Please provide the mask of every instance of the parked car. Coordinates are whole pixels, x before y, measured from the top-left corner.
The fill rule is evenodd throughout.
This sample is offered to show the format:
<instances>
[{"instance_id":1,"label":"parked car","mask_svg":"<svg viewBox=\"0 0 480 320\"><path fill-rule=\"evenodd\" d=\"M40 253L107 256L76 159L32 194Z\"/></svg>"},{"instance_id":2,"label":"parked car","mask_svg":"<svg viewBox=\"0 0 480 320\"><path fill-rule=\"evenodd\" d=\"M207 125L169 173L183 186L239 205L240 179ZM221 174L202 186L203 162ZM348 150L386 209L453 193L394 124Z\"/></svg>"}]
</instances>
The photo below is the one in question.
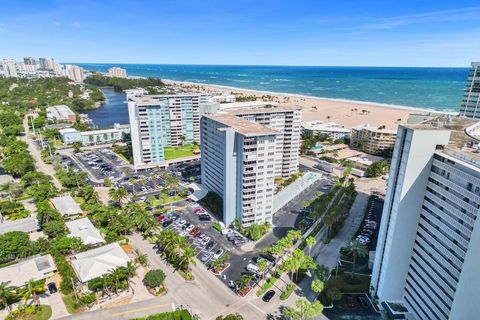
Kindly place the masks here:
<instances>
[{"instance_id":1,"label":"parked car","mask_svg":"<svg viewBox=\"0 0 480 320\"><path fill-rule=\"evenodd\" d=\"M205 254L201 256L200 260L203 262L207 262L210 258L213 255L209 252L205 253Z\"/></svg>"},{"instance_id":2,"label":"parked car","mask_svg":"<svg viewBox=\"0 0 480 320\"><path fill-rule=\"evenodd\" d=\"M215 242L211 241L207 243L205 247L206 250L210 250L215 244Z\"/></svg>"},{"instance_id":3,"label":"parked car","mask_svg":"<svg viewBox=\"0 0 480 320\"><path fill-rule=\"evenodd\" d=\"M223 255L224 251L223 249L218 249L213 256L213 259L217 259L221 256Z\"/></svg>"},{"instance_id":4,"label":"parked car","mask_svg":"<svg viewBox=\"0 0 480 320\"><path fill-rule=\"evenodd\" d=\"M346 298L346 304L348 308L354 308L356 305L354 298L350 295L349 294Z\"/></svg>"},{"instance_id":5,"label":"parked car","mask_svg":"<svg viewBox=\"0 0 480 320\"><path fill-rule=\"evenodd\" d=\"M200 214L199 216L199 220L202 221L209 221L211 220L211 216L208 214Z\"/></svg>"},{"instance_id":6,"label":"parked car","mask_svg":"<svg viewBox=\"0 0 480 320\"><path fill-rule=\"evenodd\" d=\"M172 224L173 221L170 219L168 220L166 220L162 222L162 227L165 227L163 228L170 226L168 225Z\"/></svg>"},{"instance_id":7,"label":"parked car","mask_svg":"<svg viewBox=\"0 0 480 320\"><path fill-rule=\"evenodd\" d=\"M262 299L264 302L268 302L272 299L275 294L275 291L274 290L270 290L266 292L262 298Z\"/></svg>"},{"instance_id":8,"label":"parked car","mask_svg":"<svg viewBox=\"0 0 480 320\"><path fill-rule=\"evenodd\" d=\"M52 294L58 292L58 290L55 283L53 282L49 282L51 283L48 283L47 287L51 295Z\"/></svg>"},{"instance_id":9,"label":"parked car","mask_svg":"<svg viewBox=\"0 0 480 320\"><path fill-rule=\"evenodd\" d=\"M186 228L187 233L188 232L191 232L194 228L195 230L195 225L191 224Z\"/></svg>"}]
</instances>

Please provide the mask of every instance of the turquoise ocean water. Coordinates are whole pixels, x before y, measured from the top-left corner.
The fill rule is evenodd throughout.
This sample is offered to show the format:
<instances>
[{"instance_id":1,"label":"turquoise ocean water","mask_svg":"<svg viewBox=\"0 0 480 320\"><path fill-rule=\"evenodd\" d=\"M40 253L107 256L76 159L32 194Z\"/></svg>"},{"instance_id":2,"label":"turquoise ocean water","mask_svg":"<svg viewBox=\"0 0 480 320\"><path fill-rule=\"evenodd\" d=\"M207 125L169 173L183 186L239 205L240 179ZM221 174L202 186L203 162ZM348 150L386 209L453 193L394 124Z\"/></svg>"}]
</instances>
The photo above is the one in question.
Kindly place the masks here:
<instances>
[{"instance_id":1,"label":"turquoise ocean water","mask_svg":"<svg viewBox=\"0 0 480 320\"><path fill-rule=\"evenodd\" d=\"M165 65L143 64L101 64L93 63L83 64L79 63L84 69L105 72L112 66L118 66L126 69L128 74L132 76L155 77L174 80L228 86L248 89L295 94L337 99L353 100L431 109L442 111L458 111L462 93L466 83L468 68L415 68L393 67L330 67L286 66L234 66L212 65Z\"/></svg>"}]
</instances>

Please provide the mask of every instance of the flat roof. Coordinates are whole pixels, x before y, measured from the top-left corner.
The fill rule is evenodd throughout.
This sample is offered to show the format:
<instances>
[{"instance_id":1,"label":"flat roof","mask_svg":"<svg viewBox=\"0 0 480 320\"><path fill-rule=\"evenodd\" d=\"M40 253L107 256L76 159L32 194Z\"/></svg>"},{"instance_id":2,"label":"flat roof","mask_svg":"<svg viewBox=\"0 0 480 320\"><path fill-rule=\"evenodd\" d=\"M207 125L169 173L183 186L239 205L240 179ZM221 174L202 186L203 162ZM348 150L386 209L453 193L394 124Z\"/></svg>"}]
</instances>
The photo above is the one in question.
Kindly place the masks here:
<instances>
[{"instance_id":1,"label":"flat roof","mask_svg":"<svg viewBox=\"0 0 480 320\"><path fill-rule=\"evenodd\" d=\"M82 136L89 135L101 134L110 133L114 133L119 132L119 129L113 128L109 128L111 129L101 129L97 130L85 131L80 132L80 133Z\"/></svg>"},{"instance_id":2,"label":"flat roof","mask_svg":"<svg viewBox=\"0 0 480 320\"><path fill-rule=\"evenodd\" d=\"M61 134L68 133L72 133L79 132L79 131L73 128L63 128L65 129L60 129L59 132Z\"/></svg>"},{"instance_id":3,"label":"flat roof","mask_svg":"<svg viewBox=\"0 0 480 320\"><path fill-rule=\"evenodd\" d=\"M9 286L23 287L30 279L38 280L42 280L47 278L51 272L55 271L56 267L52 257L49 253L48 255L33 257L5 267L0 268L0 282L7 282Z\"/></svg>"},{"instance_id":4,"label":"flat roof","mask_svg":"<svg viewBox=\"0 0 480 320\"><path fill-rule=\"evenodd\" d=\"M274 113L280 113L289 112L297 110L301 110L302 108L298 106L283 106L269 105L271 104L260 107L256 107L236 108L229 108L225 110L225 109L224 107L223 109L221 104L220 109L231 114L239 114L244 115L251 114Z\"/></svg>"},{"instance_id":5,"label":"flat roof","mask_svg":"<svg viewBox=\"0 0 480 320\"><path fill-rule=\"evenodd\" d=\"M275 213L281 209L289 202L297 196L306 189L322 178L322 174L310 171L309 171L292 183L274 195L273 200L273 213Z\"/></svg>"},{"instance_id":6,"label":"flat roof","mask_svg":"<svg viewBox=\"0 0 480 320\"><path fill-rule=\"evenodd\" d=\"M0 234L2 234L13 231L20 231L24 232L29 233L39 230L39 227L37 219L33 217L28 217L26 218L14 220L6 220L5 219L3 223L0 223Z\"/></svg>"},{"instance_id":7,"label":"flat roof","mask_svg":"<svg viewBox=\"0 0 480 320\"><path fill-rule=\"evenodd\" d=\"M362 130L363 129L375 132L378 132L390 134L396 134L397 132L397 130L389 129L379 129L379 127L373 126L369 124L362 124L364 125L360 125L352 127L352 129L358 130Z\"/></svg>"},{"instance_id":8,"label":"flat roof","mask_svg":"<svg viewBox=\"0 0 480 320\"><path fill-rule=\"evenodd\" d=\"M73 221L69 221L65 223L70 232L69 237L77 237L81 239L84 244L89 245L93 245L104 242L104 240L100 233L91 222L89 218L81 218Z\"/></svg>"},{"instance_id":9,"label":"flat roof","mask_svg":"<svg viewBox=\"0 0 480 320\"><path fill-rule=\"evenodd\" d=\"M181 93L179 94L175 94L155 95L151 95L135 96L129 97L129 100L134 102L139 105L147 104L156 104L160 103L162 98L176 98L193 97L208 96L208 94L198 93L193 93L189 94L185 93Z\"/></svg>"},{"instance_id":10,"label":"flat roof","mask_svg":"<svg viewBox=\"0 0 480 320\"><path fill-rule=\"evenodd\" d=\"M252 135L274 135L278 133L278 132L263 125L229 114L217 114L215 115L205 116L205 117L221 123L233 129L239 133L247 136Z\"/></svg>"},{"instance_id":11,"label":"flat roof","mask_svg":"<svg viewBox=\"0 0 480 320\"><path fill-rule=\"evenodd\" d=\"M259 100L257 101L236 102L227 103L223 103L220 105L221 109L242 108L260 107L271 106L279 106L279 103L275 102L267 102Z\"/></svg>"},{"instance_id":12,"label":"flat roof","mask_svg":"<svg viewBox=\"0 0 480 320\"><path fill-rule=\"evenodd\" d=\"M51 198L50 200L53 205L57 211L58 211L63 215L75 215L82 214L83 212L79 205L75 201L71 196L67 195L68 196L63 196Z\"/></svg>"}]
</instances>

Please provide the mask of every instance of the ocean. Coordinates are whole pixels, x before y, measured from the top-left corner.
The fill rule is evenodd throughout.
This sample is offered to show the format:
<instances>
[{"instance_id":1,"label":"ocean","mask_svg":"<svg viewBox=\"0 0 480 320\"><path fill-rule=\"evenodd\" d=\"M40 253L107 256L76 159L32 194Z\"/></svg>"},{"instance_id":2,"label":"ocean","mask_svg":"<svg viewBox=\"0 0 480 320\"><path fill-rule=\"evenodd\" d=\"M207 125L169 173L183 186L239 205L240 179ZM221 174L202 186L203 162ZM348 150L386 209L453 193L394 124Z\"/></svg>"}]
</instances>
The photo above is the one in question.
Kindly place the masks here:
<instances>
[{"instance_id":1,"label":"ocean","mask_svg":"<svg viewBox=\"0 0 480 320\"><path fill-rule=\"evenodd\" d=\"M305 66L236 66L214 65L172 65L150 64L118 64L76 63L88 70L106 72L111 66L118 66L126 69L129 76L156 77L173 80L235 87L247 89L304 95L318 97L362 101L454 112L458 111L463 91L467 81L468 68L372 67L327 67ZM121 123L129 122L125 103L122 109L118 104L115 110L122 111L118 114L111 114L112 108L111 104L89 113L96 118L101 117L100 121L93 119L95 123L103 120L104 116L116 118ZM108 119L108 123L114 123Z\"/></svg>"}]
</instances>

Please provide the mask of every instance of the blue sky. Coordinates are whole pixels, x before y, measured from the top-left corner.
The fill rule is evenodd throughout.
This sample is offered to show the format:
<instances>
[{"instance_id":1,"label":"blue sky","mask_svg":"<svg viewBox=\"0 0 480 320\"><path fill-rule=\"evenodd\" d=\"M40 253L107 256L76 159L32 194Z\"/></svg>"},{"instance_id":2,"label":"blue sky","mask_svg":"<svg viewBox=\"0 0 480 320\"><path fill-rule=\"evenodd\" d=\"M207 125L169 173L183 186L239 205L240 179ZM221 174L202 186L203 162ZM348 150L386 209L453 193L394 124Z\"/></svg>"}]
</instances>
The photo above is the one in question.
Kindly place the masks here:
<instances>
[{"instance_id":1,"label":"blue sky","mask_svg":"<svg viewBox=\"0 0 480 320\"><path fill-rule=\"evenodd\" d=\"M56 0L2 0L0 15L0 57L21 58L25 56L51 56L62 62L158 63L181 64L333 65L338 66L468 66L471 60L480 60L480 5L479 1L455 0L289 0L161 0L155 1L135 0Z\"/></svg>"}]
</instances>

